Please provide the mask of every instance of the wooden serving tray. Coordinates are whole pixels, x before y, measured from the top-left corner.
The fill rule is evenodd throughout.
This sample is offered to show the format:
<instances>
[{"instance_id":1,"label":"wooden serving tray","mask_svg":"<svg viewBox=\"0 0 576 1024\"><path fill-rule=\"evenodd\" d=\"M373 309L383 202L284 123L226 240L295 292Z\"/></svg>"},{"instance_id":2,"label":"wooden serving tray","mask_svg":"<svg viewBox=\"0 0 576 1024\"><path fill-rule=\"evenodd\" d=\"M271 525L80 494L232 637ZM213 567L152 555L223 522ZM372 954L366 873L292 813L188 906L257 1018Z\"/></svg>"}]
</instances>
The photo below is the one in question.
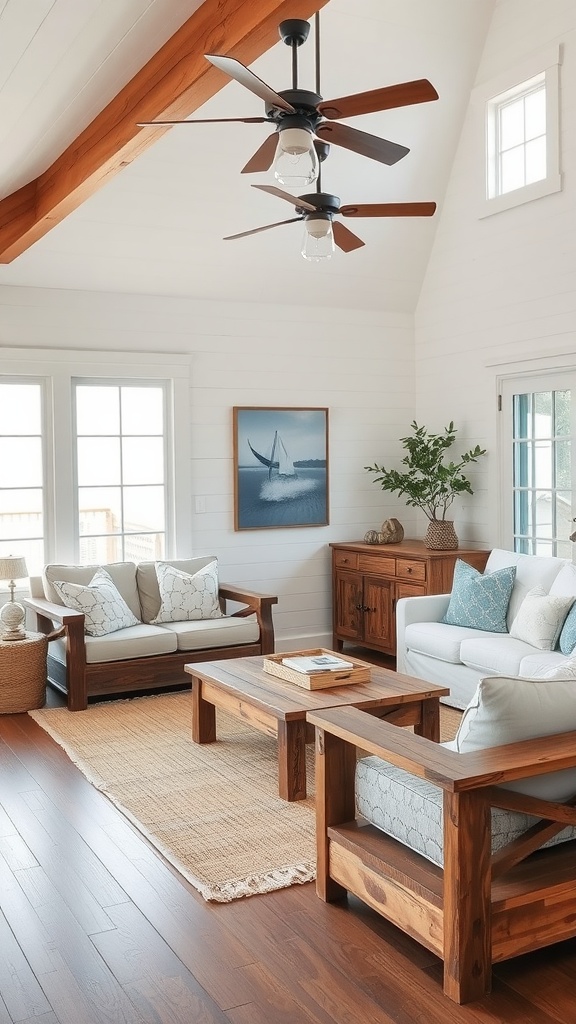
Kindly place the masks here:
<instances>
[{"instance_id":1,"label":"wooden serving tray","mask_svg":"<svg viewBox=\"0 0 576 1024\"><path fill-rule=\"evenodd\" d=\"M309 690L313 690L351 684L356 684L370 681L371 665L353 657L322 648L294 651L263 656L263 667L264 671ZM330 671L321 671L309 674L303 673L282 664L282 660L287 657L305 657L316 656L322 654L329 654L343 659L352 663L353 668Z\"/></svg>"}]
</instances>

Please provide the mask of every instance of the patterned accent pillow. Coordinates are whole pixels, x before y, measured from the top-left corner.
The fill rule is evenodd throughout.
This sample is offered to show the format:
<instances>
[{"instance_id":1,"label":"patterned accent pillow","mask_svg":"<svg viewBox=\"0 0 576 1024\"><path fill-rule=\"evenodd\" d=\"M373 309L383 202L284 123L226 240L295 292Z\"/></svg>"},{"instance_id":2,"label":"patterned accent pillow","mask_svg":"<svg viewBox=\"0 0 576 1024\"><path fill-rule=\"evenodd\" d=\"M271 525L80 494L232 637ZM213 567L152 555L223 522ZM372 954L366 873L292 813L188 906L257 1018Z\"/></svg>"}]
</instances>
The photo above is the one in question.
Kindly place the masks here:
<instances>
[{"instance_id":1,"label":"patterned accent pillow","mask_svg":"<svg viewBox=\"0 0 576 1024\"><path fill-rule=\"evenodd\" d=\"M559 643L560 651L565 655L571 655L574 651L576 647L576 603L574 603L565 620L560 634Z\"/></svg>"},{"instance_id":2,"label":"patterned accent pillow","mask_svg":"<svg viewBox=\"0 0 576 1024\"><path fill-rule=\"evenodd\" d=\"M90 636L102 636L139 623L117 588L108 572L102 567L96 571L88 586L62 581L53 581L53 586L67 606L84 613L85 617L85 633Z\"/></svg>"},{"instance_id":3,"label":"patterned accent pillow","mask_svg":"<svg viewBox=\"0 0 576 1024\"><path fill-rule=\"evenodd\" d=\"M444 623L493 632L508 633L506 615L516 574L516 566L508 566L485 575L462 560L457 559L454 567L453 585L448 608L442 620Z\"/></svg>"},{"instance_id":4,"label":"patterned accent pillow","mask_svg":"<svg viewBox=\"0 0 576 1024\"><path fill-rule=\"evenodd\" d=\"M556 646L569 610L574 602L574 596L557 596L549 595L542 587L538 586L528 591L510 628L510 636L522 640L541 650L553 650Z\"/></svg>"},{"instance_id":5,"label":"patterned accent pillow","mask_svg":"<svg viewBox=\"0 0 576 1024\"><path fill-rule=\"evenodd\" d=\"M223 616L218 599L218 567L216 559L192 575L163 562L156 562L155 566L161 601L161 607L156 617L149 621L155 624L193 620L201 620L219 618Z\"/></svg>"}]
</instances>

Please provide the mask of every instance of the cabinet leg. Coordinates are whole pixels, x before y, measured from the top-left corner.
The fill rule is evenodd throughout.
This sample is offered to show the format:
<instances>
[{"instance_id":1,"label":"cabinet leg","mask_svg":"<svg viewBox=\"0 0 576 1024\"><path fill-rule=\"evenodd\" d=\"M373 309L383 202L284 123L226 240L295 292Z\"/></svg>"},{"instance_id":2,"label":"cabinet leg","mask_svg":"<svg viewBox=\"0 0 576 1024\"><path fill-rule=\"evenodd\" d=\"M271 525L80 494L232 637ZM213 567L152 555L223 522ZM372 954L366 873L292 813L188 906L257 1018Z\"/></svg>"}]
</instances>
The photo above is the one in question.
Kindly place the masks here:
<instances>
[{"instance_id":1,"label":"cabinet leg","mask_svg":"<svg viewBox=\"0 0 576 1024\"><path fill-rule=\"evenodd\" d=\"M344 642L333 635L332 642L332 648L336 653L342 653L344 644Z\"/></svg>"}]
</instances>

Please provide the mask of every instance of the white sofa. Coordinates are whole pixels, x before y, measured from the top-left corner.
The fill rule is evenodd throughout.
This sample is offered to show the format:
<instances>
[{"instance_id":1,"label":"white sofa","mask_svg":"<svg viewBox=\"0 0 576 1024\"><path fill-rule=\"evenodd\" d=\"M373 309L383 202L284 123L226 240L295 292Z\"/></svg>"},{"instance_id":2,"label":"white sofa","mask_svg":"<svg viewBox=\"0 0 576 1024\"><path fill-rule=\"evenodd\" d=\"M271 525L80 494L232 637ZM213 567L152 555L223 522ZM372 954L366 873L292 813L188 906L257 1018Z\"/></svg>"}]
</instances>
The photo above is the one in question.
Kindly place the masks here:
<instances>
[{"instance_id":1,"label":"white sofa","mask_svg":"<svg viewBox=\"0 0 576 1024\"><path fill-rule=\"evenodd\" d=\"M33 616L37 631L51 633L55 623L64 627L64 637L51 642L48 660L48 682L67 695L68 710L85 710L89 696L149 690L182 683L190 684L190 676L183 670L186 663L265 654L274 652L272 605L277 603L277 596L259 594L215 581L216 617L193 619L190 614L181 620L155 622L162 604L154 562L118 562L103 566L126 606L133 624L111 630L101 635L91 635L86 631L88 619L77 607L67 607L54 581L62 581L84 588L89 586L99 566L47 565L42 576L30 578L31 597L24 602ZM214 555L161 563L190 576L217 562Z\"/></svg>"},{"instance_id":2,"label":"white sofa","mask_svg":"<svg viewBox=\"0 0 576 1024\"><path fill-rule=\"evenodd\" d=\"M396 610L397 634L397 670L428 681L450 687L450 697L442 698L444 702L458 708L465 708L473 696L480 679L491 675L536 678L566 662L568 658L557 649L543 650L507 633L494 633L441 622L450 602L450 594L399 599ZM526 555L495 548L490 554L484 573L491 573L508 566L516 566L516 575L506 618L509 630L527 594L531 589L540 586L548 594L576 598L576 566L562 558Z\"/></svg>"}]
</instances>

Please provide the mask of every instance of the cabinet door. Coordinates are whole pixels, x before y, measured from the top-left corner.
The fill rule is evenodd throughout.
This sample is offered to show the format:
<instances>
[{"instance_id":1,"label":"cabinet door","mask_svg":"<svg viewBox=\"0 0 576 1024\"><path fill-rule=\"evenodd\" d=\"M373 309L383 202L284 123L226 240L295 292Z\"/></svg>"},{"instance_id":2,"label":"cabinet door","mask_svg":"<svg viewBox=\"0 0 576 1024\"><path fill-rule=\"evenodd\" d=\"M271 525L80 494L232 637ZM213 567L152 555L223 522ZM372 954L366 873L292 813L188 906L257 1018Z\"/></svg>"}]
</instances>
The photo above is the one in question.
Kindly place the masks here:
<instances>
[{"instance_id":1,"label":"cabinet door","mask_svg":"<svg viewBox=\"0 0 576 1024\"><path fill-rule=\"evenodd\" d=\"M393 615L392 600L394 583L390 580L375 576L366 576L364 580L364 638L366 642L393 651L395 643L393 624Z\"/></svg>"},{"instance_id":2,"label":"cabinet door","mask_svg":"<svg viewBox=\"0 0 576 1024\"><path fill-rule=\"evenodd\" d=\"M337 570L335 576L334 585L335 589L334 598L334 633L341 639L359 640L362 636L362 622L363 618L362 603L362 576L358 573Z\"/></svg>"}]
</instances>

